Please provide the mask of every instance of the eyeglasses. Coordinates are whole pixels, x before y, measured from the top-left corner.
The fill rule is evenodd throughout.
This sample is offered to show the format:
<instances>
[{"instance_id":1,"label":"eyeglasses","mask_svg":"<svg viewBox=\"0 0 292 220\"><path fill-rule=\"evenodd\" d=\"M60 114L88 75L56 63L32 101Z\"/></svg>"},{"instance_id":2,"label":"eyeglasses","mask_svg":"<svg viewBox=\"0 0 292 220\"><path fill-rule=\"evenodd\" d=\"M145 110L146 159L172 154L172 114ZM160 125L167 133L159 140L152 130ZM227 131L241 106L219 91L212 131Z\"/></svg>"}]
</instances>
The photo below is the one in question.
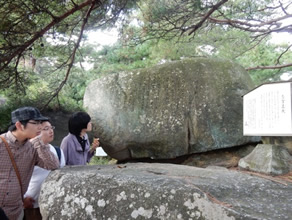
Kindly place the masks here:
<instances>
[{"instance_id":1,"label":"eyeglasses","mask_svg":"<svg viewBox=\"0 0 292 220\"><path fill-rule=\"evenodd\" d=\"M41 130L46 131L47 131L51 129L54 130L55 128L55 126L49 126L51 127L46 127Z\"/></svg>"},{"instance_id":2,"label":"eyeglasses","mask_svg":"<svg viewBox=\"0 0 292 220\"><path fill-rule=\"evenodd\" d=\"M27 123L33 124L35 125L39 125L43 122L42 121L38 121L32 122L28 121Z\"/></svg>"}]
</instances>

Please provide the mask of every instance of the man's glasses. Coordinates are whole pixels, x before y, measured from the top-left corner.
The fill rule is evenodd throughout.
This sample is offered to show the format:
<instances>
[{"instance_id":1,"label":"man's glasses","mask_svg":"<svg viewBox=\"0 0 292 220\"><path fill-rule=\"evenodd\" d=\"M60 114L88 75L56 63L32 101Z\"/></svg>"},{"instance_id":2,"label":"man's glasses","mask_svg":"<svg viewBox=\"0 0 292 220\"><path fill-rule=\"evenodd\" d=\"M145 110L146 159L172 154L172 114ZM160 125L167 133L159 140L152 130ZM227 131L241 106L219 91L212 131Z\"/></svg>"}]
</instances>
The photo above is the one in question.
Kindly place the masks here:
<instances>
[{"instance_id":1,"label":"man's glasses","mask_svg":"<svg viewBox=\"0 0 292 220\"><path fill-rule=\"evenodd\" d=\"M49 126L51 127L46 127L41 130L46 131L47 131L51 129L54 130L55 128L55 126Z\"/></svg>"},{"instance_id":2,"label":"man's glasses","mask_svg":"<svg viewBox=\"0 0 292 220\"><path fill-rule=\"evenodd\" d=\"M33 124L35 125L39 125L43 122L41 121L33 121L35 122L28 121L27 123Z\"/></svg>"}]
</instances>

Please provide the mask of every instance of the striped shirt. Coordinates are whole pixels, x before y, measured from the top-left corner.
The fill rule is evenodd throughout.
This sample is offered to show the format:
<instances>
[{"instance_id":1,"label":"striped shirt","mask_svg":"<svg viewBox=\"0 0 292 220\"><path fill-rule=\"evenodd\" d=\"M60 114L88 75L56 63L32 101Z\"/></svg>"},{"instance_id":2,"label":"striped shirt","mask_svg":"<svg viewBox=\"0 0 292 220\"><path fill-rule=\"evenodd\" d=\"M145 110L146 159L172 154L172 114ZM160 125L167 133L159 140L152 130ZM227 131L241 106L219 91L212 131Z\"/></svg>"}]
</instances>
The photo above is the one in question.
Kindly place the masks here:
<instances>
[{"instance_id":1,"label":"striped shirt","mask_svg":"<svg viewBox=\"0 0 292 220\"><path fill-rule=\"evenodd\" d=\"M51 170L59 168L59 161L50 150L49 145L45 145L42 141L40 137L35 138L32 140L21 144L9 130L8 132L1 135L5 138L8 143L13 155L19 171L21 177L22 185L22 192L25 193L28 187L31 176L35 165L39 166L46 169ZM10 220L17 219L21 213L23 208L21 191L17 176L14 169L8 153L4 143L0 140L0 205Z\"/></svg>"}]
</instances>

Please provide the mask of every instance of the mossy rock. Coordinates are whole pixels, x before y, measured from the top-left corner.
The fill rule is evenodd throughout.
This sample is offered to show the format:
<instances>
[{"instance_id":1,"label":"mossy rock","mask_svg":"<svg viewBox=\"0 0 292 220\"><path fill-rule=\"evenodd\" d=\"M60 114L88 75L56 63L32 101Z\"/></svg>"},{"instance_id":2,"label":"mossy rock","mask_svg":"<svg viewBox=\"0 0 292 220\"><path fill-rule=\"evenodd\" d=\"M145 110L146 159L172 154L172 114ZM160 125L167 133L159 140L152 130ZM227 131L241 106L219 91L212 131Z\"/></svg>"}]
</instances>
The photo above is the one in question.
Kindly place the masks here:
<instances>
[{"instance_id":1,"label":"mossy rock","mask_svg":"<svg viewBox=\"0 0 292 220\"><path fill-rule=\"evenodd\" d=\"M84 97L84 106L92 117L95 135L99 137L103 147L110 156L119 160L134 158L152 158L159 159L172 158L193 153L210 151L216 149L228 148L258 141L258 137L244 137L242 130L242 120L243 116L242 95L246 93L253 88L253 84L247 72L239 65L227 60L200 58L196 59L186 59L157 66L150 68L112 74L91 82L86 89Z\"/></svg>"}]
</instances>

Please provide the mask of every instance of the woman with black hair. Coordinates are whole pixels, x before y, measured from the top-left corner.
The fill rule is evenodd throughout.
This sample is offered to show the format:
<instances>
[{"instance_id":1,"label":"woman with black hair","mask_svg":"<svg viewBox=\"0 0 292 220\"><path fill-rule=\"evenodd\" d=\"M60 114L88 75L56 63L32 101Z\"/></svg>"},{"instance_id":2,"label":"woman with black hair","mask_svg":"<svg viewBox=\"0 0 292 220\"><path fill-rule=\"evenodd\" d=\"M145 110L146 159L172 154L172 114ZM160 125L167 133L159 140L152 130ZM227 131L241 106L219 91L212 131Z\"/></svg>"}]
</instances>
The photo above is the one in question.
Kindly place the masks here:
<instances>
[{"instance_id":1,"label":"woman with black hair","mask_svg":"<svg viewBox=\"0 0 292 220\"><path fill-rule=\"evenodd\" d=\"M66 165L86 165L90 160L94 154L96 149L99 145L98 139L92 143L92 145L90 148L90 141L89 143L87 132L91 131L92 129L91 119L89 115L85 112L75 112L69 119L68 125L69 129L69 134L63 138L61 145L61 149L63 150L66 162Z\"/></svg>"}]
</instances>

